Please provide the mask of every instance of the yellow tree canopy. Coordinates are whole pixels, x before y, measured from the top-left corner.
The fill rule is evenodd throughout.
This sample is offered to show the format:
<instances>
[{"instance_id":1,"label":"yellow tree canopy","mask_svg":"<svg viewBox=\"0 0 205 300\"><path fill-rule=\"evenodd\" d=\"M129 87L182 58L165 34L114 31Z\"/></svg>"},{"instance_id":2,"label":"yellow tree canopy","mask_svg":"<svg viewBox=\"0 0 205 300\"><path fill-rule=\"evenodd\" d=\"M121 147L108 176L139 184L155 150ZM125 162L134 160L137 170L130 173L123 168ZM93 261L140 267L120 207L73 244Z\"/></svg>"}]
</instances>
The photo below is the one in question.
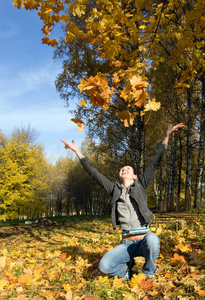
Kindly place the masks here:
<instances>
[{"instance_id":1,"label":"yellow tree canopy","mask_svg":"<svg viewBox=\"0 0 205 300\"><path fill-rule=\"evenodd\" d=\"M14 219L19 217L19 215L28 215L29 211L34 210L40 212L42 207L42 197L48 190L47 180L45 168L46 162L40 146L36 145L32 145L24 141L18 142L20 141L14 138L7 143L1 154L0 184L1 185L0 194L0 199L1 203L0 208L0 219Z\"/></svg>"}]
</instances>

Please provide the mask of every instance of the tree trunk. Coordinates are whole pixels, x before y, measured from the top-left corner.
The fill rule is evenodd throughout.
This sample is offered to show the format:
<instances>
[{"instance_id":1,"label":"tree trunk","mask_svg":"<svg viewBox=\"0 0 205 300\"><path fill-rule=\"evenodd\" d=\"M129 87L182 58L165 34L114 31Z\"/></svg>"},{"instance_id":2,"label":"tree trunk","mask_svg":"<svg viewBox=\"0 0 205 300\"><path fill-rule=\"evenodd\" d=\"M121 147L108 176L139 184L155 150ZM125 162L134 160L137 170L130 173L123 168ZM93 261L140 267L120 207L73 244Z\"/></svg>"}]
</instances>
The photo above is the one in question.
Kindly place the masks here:
<instances>
[{"instance_id":1,"label":"tree trunk","mask_svg":"<svg viewBox=\"0 0 205 300\"><path fill-rule=\"evenodd\" d=\"M178 168L179 172L178 177L178 186L176 200L176 211L179 211L180 209L180 202L181 186L181 178L182 162L182 144L181 137L179 137L179 150L180 148L179 155L179 159Z\"/></svg>"},{"instance_id":2,"label":"tree trunk","mask_svg":"<svg viewBox=\"0 0 205 300\"><path fill-rule=\"evenodd\" d=\"M163 202L162 195L163 186L162 173L162 165L160 165L159 174L159 205L158 209L161 213L162 211L162 206Z\"/></svg>"},{"instance_id":3,"label":"tree trunk","mask_svg":"<svg viewBox=\"0 0 205 300\"><path fill-rule=\"evenodd\" d=\"M145 140L144 123L144 118L142 115L140 118L139 124L139 128L138 132L139 136L138 143L139 141L139 159L138 163L139 169L138 168L139 175L143 174L143 173L145 169Z\"/></svg>"},{"instance_id":4,"label":"tree trunk","mask_svg":"<svg viewBox=\"0 0 205 300\"><path fill-rule=\"evenodd\" d=\"M192 123L193 125L191 110L191 93L190 88L187 93L187 113L188 117L187 128L187 158L186 177L185 196L185 210L191 209L191 186L192 162L192 150L191 135Z\"/></svg>"},{"instance_id":5,"label":"tree trunk","mask_svg":"<svg viewBox=\"0 0 205 300\"><path fill-rule=\"evenodd\" d=\"M168 206L169 198L169 156L167 151L166 160L166 179L165 194L162 208L163 210L163 212L167 212L169 209L169 204Z\"/></svg>"},{"instance_id":6,"label":"tree trunk","mask_svg":"<svg viewBox=\"0 0 205 300\"><path fill-rule=\"evenodd\" d=\"M175 177L175 172L176 156L177 140L178 138L176 134L175 133L172 139L171 150L171 156L170 169L169 186L168 196L169 202L169 210L173 211L174 209L174 195Z\"/></svg>"},{"instance_id":7,"label":"tree trunk","mask_svg":"<svg viewBox=\"0 0 205 300\"><path fill-rule=\"evenodd\" d=\"M200 126L200 136L199 145L198 162L196 180L195 191L194 208L200 208L202 199L202 194L203 168L204 164L205 144L205 73L202 78L202 103L201 107Z\"/></svg>"}]
</instances>

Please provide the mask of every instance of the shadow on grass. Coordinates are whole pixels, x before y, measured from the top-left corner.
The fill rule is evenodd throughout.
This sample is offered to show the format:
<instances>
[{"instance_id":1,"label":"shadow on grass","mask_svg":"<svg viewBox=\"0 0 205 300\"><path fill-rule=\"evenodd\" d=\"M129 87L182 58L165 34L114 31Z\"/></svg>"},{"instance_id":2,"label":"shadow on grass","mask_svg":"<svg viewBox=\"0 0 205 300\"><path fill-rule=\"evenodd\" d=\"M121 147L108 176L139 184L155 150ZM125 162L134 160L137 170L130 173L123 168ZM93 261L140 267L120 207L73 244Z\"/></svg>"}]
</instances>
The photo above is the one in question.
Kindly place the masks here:
<instances>
[{"instance_id":1,"label":"shadow on grass","mask_svg":"<svg viewBox=\"0 0 205 300\"><path fill-rule=\"evenodd\" d=\"M44 223L33 224L27 225L28 224L23 224L22 221L10 221L10 224L7 220L4 227L4 222L0 222L0 238L4 239L11 236L29 233L31 234L33 230L38 230L43 229L48 231L52 231L55 227L61 228L61 227L65 228L66 227L75 229L78 225L82 226L83 222L87 223L89 222L92 224L92 221L99 220L108 221L108 223L112 222L108 216L96 216L86 215L84 216L77 216L49 218L48 217L49 223L44 222ZM92 225L90 226L89 225L87 230L93 232L97 232ZM87 228L83 228L84 230Z\"/></svg>"}]
</instances>

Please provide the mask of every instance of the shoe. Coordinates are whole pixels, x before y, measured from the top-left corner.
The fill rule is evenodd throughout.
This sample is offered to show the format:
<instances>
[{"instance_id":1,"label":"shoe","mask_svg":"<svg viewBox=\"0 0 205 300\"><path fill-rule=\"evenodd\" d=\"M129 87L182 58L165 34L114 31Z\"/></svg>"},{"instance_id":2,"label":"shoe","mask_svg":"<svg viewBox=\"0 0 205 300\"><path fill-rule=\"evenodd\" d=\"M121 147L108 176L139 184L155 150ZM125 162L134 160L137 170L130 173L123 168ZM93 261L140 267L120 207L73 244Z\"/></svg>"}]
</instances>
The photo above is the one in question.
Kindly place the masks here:
<instances>
[{"instance_id":1,"label":"shoe","mask_svg":"<svg viewBox=\"0 0 205 300\"><path fill-rule=\"evenodd\" d=\"M123 279L121 280L130 280L131 279L131 275L129 270L128 268L124 276L119 278Z\"/></svg>"}]
</instances>

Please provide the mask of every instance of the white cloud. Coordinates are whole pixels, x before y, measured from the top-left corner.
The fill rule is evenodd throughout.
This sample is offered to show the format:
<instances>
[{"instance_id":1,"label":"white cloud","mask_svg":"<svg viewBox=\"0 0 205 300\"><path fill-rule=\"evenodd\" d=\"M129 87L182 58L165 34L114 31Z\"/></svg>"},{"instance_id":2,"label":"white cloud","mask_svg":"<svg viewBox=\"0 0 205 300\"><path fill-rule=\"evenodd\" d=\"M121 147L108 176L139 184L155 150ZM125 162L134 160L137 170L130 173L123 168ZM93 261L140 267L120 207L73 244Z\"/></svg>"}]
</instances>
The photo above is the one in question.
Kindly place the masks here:
<instances>
[{"instance_id":1,"label":"white cloud","mask_svg":"<svg viewBox=\"0 0 205 300\"><path fill-rule=\"evenodd\" d=\"M52 88L55 93L54 81L60 70L60 65L53 63L44 64L46 65L27 68L22 69L17 66L15 69L11 70L12 66L0 66L1 71L3 68L4 72L0 74L0 86L1 84L0 96L1 102L9 99L16 101L17 98L27 95L28 93L35 92L37 96L38 93L44 91L48 88ZM23 99L19 99L20 101Z\"/></svg>"}]
</instances>

